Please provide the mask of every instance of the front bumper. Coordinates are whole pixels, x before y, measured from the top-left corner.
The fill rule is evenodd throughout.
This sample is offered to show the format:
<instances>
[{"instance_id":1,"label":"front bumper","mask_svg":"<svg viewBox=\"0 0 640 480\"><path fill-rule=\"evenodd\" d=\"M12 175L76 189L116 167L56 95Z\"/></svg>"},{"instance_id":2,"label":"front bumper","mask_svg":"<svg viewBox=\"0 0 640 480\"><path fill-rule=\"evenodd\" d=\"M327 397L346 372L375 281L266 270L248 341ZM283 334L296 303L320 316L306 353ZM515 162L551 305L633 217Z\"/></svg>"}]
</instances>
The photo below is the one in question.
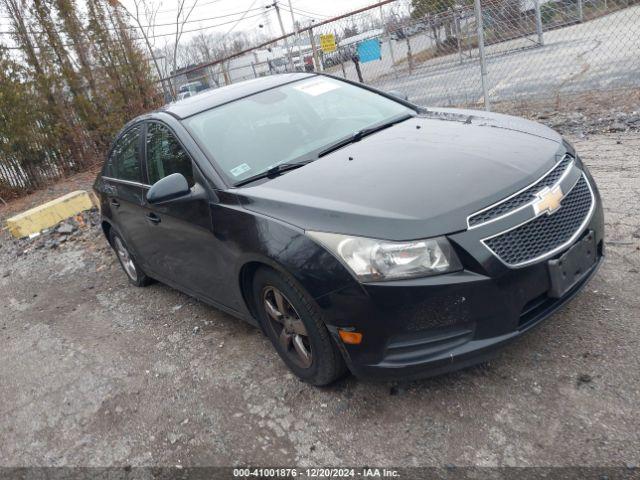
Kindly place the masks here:
<instances>
[{"instance_id":1,"label":"front bumper","mask_svg":"<svg viewBox=\"0 0 640 480\"><path fill-rule=\"evenodd\" d=\"M369 284L343 289L317 299L325 314L327 326L334 336L351 370L356 376L383 379L411 379L432 376L466 367L486 360L492 356L498 348L518 337L550 316L578 293L596 272L604 257L604 224L602 208L599 196L596 191L596 206L583 232L594 231L597 248L597 261L584 278L561 298L553 298L548 295L550 284L547 260L519 268L510 268L476 242L465 242L465 232L450 237L454 245L466 247L459 252L465 266L463 271L445 275L408 280ZM345 345L338 338L338 328L351 329L363 333L363 342L359 345ZM552 258L558 258L572 246L568 246Z\"/></svg>"}]
</instances>

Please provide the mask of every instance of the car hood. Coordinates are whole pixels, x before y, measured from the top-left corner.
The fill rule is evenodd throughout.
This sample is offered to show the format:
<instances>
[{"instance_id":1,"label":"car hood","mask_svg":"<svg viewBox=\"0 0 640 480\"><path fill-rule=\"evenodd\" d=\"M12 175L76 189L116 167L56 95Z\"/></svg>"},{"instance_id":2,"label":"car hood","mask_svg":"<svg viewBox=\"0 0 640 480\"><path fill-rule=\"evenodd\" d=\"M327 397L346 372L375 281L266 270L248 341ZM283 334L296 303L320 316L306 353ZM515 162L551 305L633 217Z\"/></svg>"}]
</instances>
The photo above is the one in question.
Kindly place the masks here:
<instances>
[{"instance_id":1,"label":"car hood","mask_svg":"<svg viewBox=\"0 0 640 480\"><path fill-rule=\"evenodd\" d=\"M561 138L556 132L540 124L510 116L467 110L445 109L430 109L428 112L367 137L319 159L303 167L257 185L235 190L240 202L246 209L281 220L307 230L324 231L392 240L406 240L436 236L466 229L468 216L530 184L552 167L566 151Z\"/></svg>"}]
</instances>

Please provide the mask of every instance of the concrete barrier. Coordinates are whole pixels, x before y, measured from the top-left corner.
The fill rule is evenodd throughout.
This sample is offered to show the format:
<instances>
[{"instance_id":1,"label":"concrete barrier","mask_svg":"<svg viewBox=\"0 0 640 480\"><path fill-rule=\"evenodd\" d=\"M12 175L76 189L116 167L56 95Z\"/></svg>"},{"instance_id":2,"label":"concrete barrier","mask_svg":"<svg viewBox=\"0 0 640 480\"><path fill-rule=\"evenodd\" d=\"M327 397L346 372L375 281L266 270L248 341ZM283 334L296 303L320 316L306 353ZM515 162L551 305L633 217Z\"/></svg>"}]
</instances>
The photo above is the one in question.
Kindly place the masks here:
<instances>
[{"instance_id":1,"label":"concrete barrier","mask_svg":"<svg viewBox=\"0 0 640 480\"><path fill-rule=\"evenodd\" d=\"M64 220L80 213L83 211L93 208L94 204L89 194L85 191L75 191L19 214L8 219L6 223L9 231L15 238L21 238L51 227Z\"/></svg>"}]
</instances>

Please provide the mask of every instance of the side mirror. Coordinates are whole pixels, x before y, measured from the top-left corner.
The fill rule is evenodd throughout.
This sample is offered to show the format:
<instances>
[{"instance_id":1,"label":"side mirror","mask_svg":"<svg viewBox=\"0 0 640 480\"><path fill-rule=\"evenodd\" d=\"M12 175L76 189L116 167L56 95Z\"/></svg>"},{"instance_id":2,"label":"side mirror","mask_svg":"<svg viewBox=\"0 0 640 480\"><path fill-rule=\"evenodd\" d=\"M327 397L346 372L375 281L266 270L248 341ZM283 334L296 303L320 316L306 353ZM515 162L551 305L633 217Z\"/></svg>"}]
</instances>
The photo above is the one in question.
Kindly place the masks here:
<instances>
[{"instance_id":1,"label":"side mirror","mask_svg":"<svg viewBox=\"0 0 640 480\"><path fill-rule=\"evenodd\" d=\"M405 101L409 101L408 96L404 93L397 90L391 90L387 92L388 94L396 97L400 99Z\"/></svg>"},{"instance_id":2,"label":"side mirror","mask_svg":"<svg viewBox=\"0 0 640 480\"><path fill-rule=\"evenodd\" d=\"M181 173L174 173L157 181L149 190L146 197L149 203L159 203L180 197L190 193L190 188L186 179Z\"/></svg>"}]
</instances>

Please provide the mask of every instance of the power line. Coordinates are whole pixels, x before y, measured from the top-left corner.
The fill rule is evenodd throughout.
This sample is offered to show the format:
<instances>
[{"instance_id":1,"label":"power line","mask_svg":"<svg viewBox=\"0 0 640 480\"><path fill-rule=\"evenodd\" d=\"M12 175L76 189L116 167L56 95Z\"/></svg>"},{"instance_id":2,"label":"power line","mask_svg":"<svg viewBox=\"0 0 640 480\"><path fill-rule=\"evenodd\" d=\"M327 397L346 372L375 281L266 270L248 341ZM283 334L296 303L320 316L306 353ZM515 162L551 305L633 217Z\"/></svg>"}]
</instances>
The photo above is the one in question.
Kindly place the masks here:
<instances>
[{"instance_id":1,"label":"power line","mask_svg":"<svg viewBox=\"0 0 640 480\"><path fill-rule=\"evenodd\" d=\"M192 8L200 8L200 7L212 4L217 3L222 0L212 0L208 2L199 3L187 7L183 7L183 10L188 10ZM169 9L165 10L159 10L155 13L174 13L178 10L176 9Z\"/></svg>"},{"instance_id":2,"label":"power line","mask_svg":"<svg viewBox=\"0 0 640 480\"><path fill-rule=\"evenodd\" d=\"M193 4L187 7L183 8L187 10L192 8L197 8L208 5L220 2L221 0L211 0L211 1L200 3L195 4L195 7ZM168 9L164 10L159 10L155 13L174 13L178 10L176 9ZM9 16L0 16L0 19L10 19L13 17Z\"/></svg>"},{"instance_id":3,"label":"power line","mask_svg":"<svg viewBox=\"0 0 640 480\"><path fill-rule=\"evenodd\" d=\"M310 15L320 18L330 18L330 16L320 14L308 11L292 5L292 8L296 13L299 12Z\"/></svg>"},{"instance_id":4,"label":"power line","mask_svg":"<svg viewBox=\"0 0 640 480\"><path fill-rule=\"evenodd\" d=\"M205 68L219 64L232 58L238 57L251 52L271 45L293 35L292 33L272 38L234 53L224 58L203 63L185 70L179 75L190 73ZM398 0L379 0L378 2L365 7L362 7L322 21L313 26L308 26L300 29L300 32L307 32L311 30L349 17L376 8L389 4ZM163 78L162 80L158 80L158 82L170 80L177 77L177 73Z\"/></svg>"},{"instance_id":5,"label":"power line","mask_svg":"<svg viewBox=\"0 0 640 480\"><path fill-rule=\"evenodd\" d=\"M242 12L229 13L225 15L220 15L213 17L204 18L188 20L180 23L187 23L206 22L210 20L216 20L220 18L232 17L240 14L245 15L249 12L258 10L262 10L262 7L255 8L251 8ZM131 30L136 30L140 28L157 27L170 27L174 26L177 22L172 22L168 23L158 23L151 25L144 25L138 26L132 25L123 27ZM7 30L8 31L0 31L0 34L9 35L15 33ZM64 33L64 30L53 30L59 33ZM41 34L46 32L31 32L34 33ZM118 29L109 28L106 30L116 30ZM230 23L236 20L234 18Z\"/></svg>"},{"instance_id":6,"label":"power line","mask_svg":"<svg viewBox=\"0 0 640 480\"><path fill-rule=\"evenodd\" d=\"M188 10L193 6L193 8L198 8L220 2L221 0L212 0L208 2L199 3L183 8L184 10ZM176 13L177 9L167 9L165 10L159 10L153 13L157 14L158 13ZM216 17L212 17L209 19L216 18L221 18L240 14L244 11L240 11L238 12L232 13L224 15L220 15ZM0 20L4 19L10 20L13 18L10 16L0 16ZM258 7L252 10L262 9L264 7Z\"/></svg>"},{"instance_id":7,"label":"power line","mask_svg":"<svg viewBox=\"0 0 640 480\"><path fill-rule=\"evenodd\" d=\"M225 18L242 14L243 16L250 11L262 10L262 7L258 7L256 8L250 9L246 11L242 11L211 17L200 19L194 19L188 20L184 22L179 23L190 23L204 21L213 20L221 18ZM149 26L153 27L164 26L173 26L177 22L169 22L171 23L148 25L143 25L145 28Z\"/></svg>"},{"instance_id":8,"label":"power line","mask_svg":"<svg viewBox=\"0 0 640 480\"><path fill-rule=\"evenodd\" d=\"M294 9L293 8L293 13L296 15L301 16L308 19L315 20L322 20L318 17L315 17L299 12ZM288 8L282 7L284 11L291 12Z\"/></svg>"},{"instance_id":9,"label":"power line","mask_svg":"<svg viewBox=\"0 0 640 480\"><path fill-rule=\"evenodd\" d=\"M318 20L322 20L321 18L315 17L299 12L294 8L293 9L293 13L296 15L301 16L307 19L314 21ZM284 6L280 6L284 12L285 11L291 13L292 10L291 10Z\"/></svg>"},{"instance_id":10,"label":"power line","mask_svg":"<svg viewBox=\"0 0 640 480\"><path fill-rule=\"evenodd\" d=\"M244 19L246 18L246 14L250 11L258 9L263 11L259 14L254 16L261 16L265 9L263 7L253 8L257 0L253 0L253 1L249 7L243 14L241 18L237 20L237 22L225 33L221 39L221 41L234 30L237 25ZM248 18L252 18L254 17L250 17Z\"/></svg>"},{"instance_id":11,"label":"power line","mask_svg":"<svg viewBox=\"0 0 640 480\"><path fill-rule=\"evenodd\" d=\"M226 15L221 15L217 17L213 17L188 20L183 23L189 23L204 22L217 19L241 14L245 15L249 12L237 12L237 13ZM192 30L186 30L182 33L196 32L203 29L212 28L224 25L227 25L236 21L236 18L227 22L221 23L217 25L212 25ZM142 28L153 27L151 28L160 27L170 27L175 26L176 22L170 23L159 23L152 25L142 25ZM140 26L131 25L126 26L121 27L128 30L139 30ZM155 36L149 35L148 38L165 37L169 35L173 35L173 33L168 34L156 35ZM253 18L263 14L261 12L246 18ZM10 31L5 31L0 33L7 35L15 33ZM115 31L119 30L119 28L107 28L104 30ZM57 33L64 33L64 30L53 30ZM261 6L260 8L255 8L248 11L262 10ZM43 34L47 32L31 32L29 33Z\"/></svg>"},{"instance_id":12,"label":"power line","mask_svg":"<svg viewBox=\"0 0 640 480\"><path fill-rule=\"evenodd\" d=\"M190 33L209 29L230 24L235 22L239 22L239 20L232 20L226 22L214 25L207 26L184 31L183 33ZM175 31L171 33L154 35L146 36L150 39L171 36L175 35ZM10 50L22 50L22 47L0 47ZM248 19L257 17L263 14L261 12L256 14L243 18ZM63 46L68 47L75 46L75 43L70 43L66 44L63 44ZM136 41L143 40L145 37L139 37L135 38L130 39ZM225 35L229 35L230 31L225 34ZM94 42L97 43L105 43L103 42ZM39 49L42 47L34 47Z\"/></svg>"}]
</instances>

